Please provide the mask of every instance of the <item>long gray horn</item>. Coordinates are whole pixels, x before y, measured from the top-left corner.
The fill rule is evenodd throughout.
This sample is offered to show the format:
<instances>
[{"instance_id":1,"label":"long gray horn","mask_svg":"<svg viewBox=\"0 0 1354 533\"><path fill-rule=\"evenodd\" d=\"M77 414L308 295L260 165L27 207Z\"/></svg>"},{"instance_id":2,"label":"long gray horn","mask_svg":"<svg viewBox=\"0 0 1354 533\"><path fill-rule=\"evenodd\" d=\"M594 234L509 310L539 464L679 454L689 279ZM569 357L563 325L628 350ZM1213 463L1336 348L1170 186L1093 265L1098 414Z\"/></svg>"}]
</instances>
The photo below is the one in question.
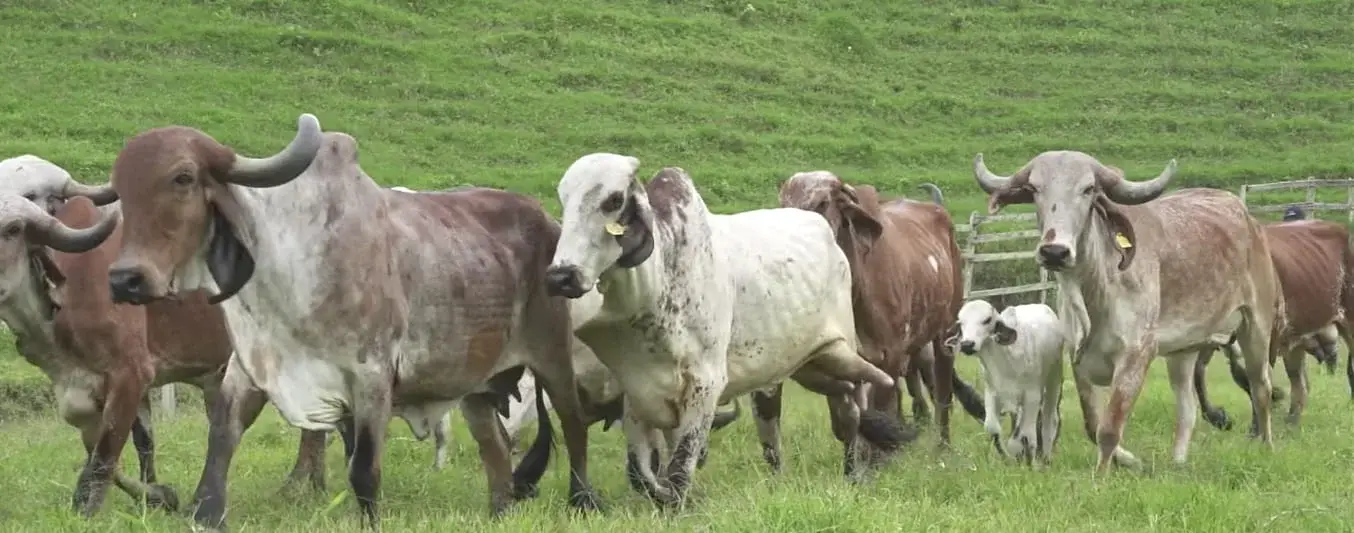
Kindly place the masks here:
<instances>
[{"instance_id":1,"label":"long gray horn","mask_svg":"<svg viewBox=\"0 0 1354 533\"><path fill-rule=\"evenodd\" d=\"M1104 189L1108 198L1117 203L1125 205L1138 205L1152 200L1160 196L1177 171L1177 161L1172 158L1160 175L1148 181L1142 182L1135 182L1125 179L1123 173L1117 169L1112 169L1101 165L1102 173L1097 171L1097 178Z\"/></svg>"},{"instance_id":2,"label":"long gray horn","mask_svg":"<svg viewBox=\"0 0 1354 533\"><path fill-rule=\"evenodd\" d=\"M89 228L73 229L47 213L38 206L30 202L23 202L23 208L27 235L31 243L48 246L61 252L72 253L83 253L95 248L104 242L117 227L120 217L120 210L103 210L102 218Z\"/></svg>"},{"instance_id":3,"label":"long gray horn","mask_svg":"<svg viewBox=\"0 0 1354 533\"><path fill-rule=\"evenodd\" d=\"M985 193L992 194L998 191L1006 190L1011 181L1012 177L1007 177L999 176L991 172L985 165L982 153L978 153L975 158L974 163L974 173L978 183Z\"/></svg>"},{"instance_id":4,"label":"long gray horn","mask_svg":"<svg viewBox=\"0 0 1354 533\"><path fill-rule=\"evenodd\" d=\"M935 185L931 183L923 183L919 185L919 189L926 191L930 194L933 203L940 206L944 206L942 191Z\"/></svg>"},{"instance_id":5,"label":"long gray horn","mask_svg":"<svg viewBox=\"0 0 1354 533\"><path fill-rule=\"evenodd\" d=\"M88 198L96 205L102 206L118 200L118 194L110 184L99 186L84 185L73 178L69 176L62 190L62 197L68 199L75 196L83 196Z\"/></svg>"},{"instance_id":6,"label":"long gray horn","mask_svg":"<svg viewBox=\"0 0 1354 533\"><path fill-rule=\"evenodd\" d=\"M306 113L299 116L297 134L287 147L275 155L260 159L246 157L237 154L234 163L226 177L229 182L249 187L262 188L279 186L287 183L299 176L308 168L321 148L323 137L318 119L312 114Z\"/></svg>"}]
</instances>

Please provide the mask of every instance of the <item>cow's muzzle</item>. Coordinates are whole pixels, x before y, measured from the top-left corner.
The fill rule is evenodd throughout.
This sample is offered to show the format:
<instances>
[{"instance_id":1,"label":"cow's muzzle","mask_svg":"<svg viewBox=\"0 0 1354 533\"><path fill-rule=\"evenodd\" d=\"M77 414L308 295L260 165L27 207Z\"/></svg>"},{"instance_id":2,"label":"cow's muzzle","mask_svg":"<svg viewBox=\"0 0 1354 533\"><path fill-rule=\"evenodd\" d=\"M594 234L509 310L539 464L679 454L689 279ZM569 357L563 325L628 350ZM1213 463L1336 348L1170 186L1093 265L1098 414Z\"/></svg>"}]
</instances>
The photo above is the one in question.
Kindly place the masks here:
<instances>
[{"instance_id":1,"label":"cow's muzzle","mask_svg":"<svg viewBox=\"0 0 1354 533\"><path fill-rule=\"evenodd\" d=\"M976 353L976 346L974 341L966 341L959 342L959 350L963 353L967 355L972 355Z\"/></svg>"},{"instance_id":2,"label":"cow's muzzle","mask_svg":"<svg viewBox=\"0 0 1354 533\"><path fill-rule=\"evenodd\" d=\"M1050 270L1058 270L1066 267L1071 257L1071 249L1066 245L1049 243L1039 246L1037 251L1038 261L1043 268Z\"/></svg>"},{"instance_id":3,"label":"cow's muzzle","mask_svg":"<svg viewBox=\"0 0 1354 533\"><path fill-rule=\"evenodd\" d=\"M584 286L581 275L577 267L569 265L561 265L548 268L545 274L545 281L547 293L552 296L562 296L572 299L578 299L588 292L589 288Z\"/></svg>"},{"instance_id":4,"label":"cow's muzzle","mask_svg":"<svg viewBox=\"0 0 1354 533\"><path fill-rule=\"evenodd\" d=\"M126 303L136 305L143 305L153 300L152 292L146 276L139 268L132 267L110 268L109 275L109 285L113 301L117 303Z\"/></svg>"}]
</instances>

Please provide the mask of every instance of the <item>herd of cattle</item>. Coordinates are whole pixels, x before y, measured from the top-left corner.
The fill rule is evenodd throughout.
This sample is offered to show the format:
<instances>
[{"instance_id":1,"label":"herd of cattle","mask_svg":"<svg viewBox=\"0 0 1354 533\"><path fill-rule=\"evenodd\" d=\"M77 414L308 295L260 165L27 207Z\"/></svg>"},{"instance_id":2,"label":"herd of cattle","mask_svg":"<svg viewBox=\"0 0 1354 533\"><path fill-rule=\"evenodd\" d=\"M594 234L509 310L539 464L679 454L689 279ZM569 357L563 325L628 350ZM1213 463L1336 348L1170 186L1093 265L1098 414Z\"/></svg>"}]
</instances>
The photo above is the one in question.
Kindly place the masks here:
<instances>
[{"instance_id":1,"label":"herd of cattle","mask_svg":"<svg viewBox=\"0 0 1354 533\"><path fill-rule=\"evenodd\" d=\"M604 153L585 154L565 170L558 186L562 223L529 196L482 187L428 192L381 188L360 168L355 138L322 130L316 116L302 114L292 143L268 159L246 158L197 129L175 125L139 132L117 153L108 186L84 186L59 167L31 154L0 161L0 316L16 335L18 351L51 378L61 417L80 430L88 456L73 495L74 509L88 516L100 507L110 483L153 505L177 509L176 493L157 482L147 391L164 383L190 383L204 390L210 425L205 465L191 505L196 522L223 530L228 471L243 434L269 401L302 434L290 482L324 486L324 448L333 429L342 437L353 492L368 523L375 525L385 435L392 416L404 418L417 438L436 437L435 467L443 466L450 410L459 407L478 446L494 515L535 494L554 447L550 410L559 418L569 462L569 504L582 510L601 507L588 478L588 431L595 422L621 423L627 442L626 472L633 488L663 505L680 505L707 450L709 433L739 416L738 396L749 394L765 461L779 471L781 394L786 379L824 397L844 456L844 474L856 481L918 435L904 419L898 379L906 383L915 419L935 418L941 444L948 444L952 400L985 425L998 452L1047 465L1058 440L1064 352L1068 353L1089 440L1099 447L1098 471L1141 463L1122 443L1124 427L1153 357L1166 358L1177 407L1173 460L1184 462L1198 411L1217 427L1232 427L1224 411L1209 403L1201 374L1215 349L1225 349L1235 381L1251 395L1252 434L1271 446L1271 366L1281 355L1291 383L1289 422L1296 423L1306 403L1305 350L1333 368L1337 335L1353 345L1350 235L1342 225L1308 219L1261 225L1230 192L1192 187L1163 194L1177 167L1173 160L1157 178L1139 182L1079 151L1040 153L1009 177L992 173L978 154L973 171L993 213L1008 204L1035 204L1041 236L1036 261L1057 279L1058 310L1038 303L997 309L983 300L964 301L955 231L938 189L927 184L931 202L893 199L824 171L796 173L779 187L780 208L713 215L684 169L665 167L645 183L635 157ZM979 357L984 373L982 397L954 372L955 351ZM514 470L510 450L519 427L533 416L540 419L535 440ZM130 435L140 462L139 476L121 473L117 460ZM1000 414L1015 419L1004 446Z\"/></svg>"}]
</instances>

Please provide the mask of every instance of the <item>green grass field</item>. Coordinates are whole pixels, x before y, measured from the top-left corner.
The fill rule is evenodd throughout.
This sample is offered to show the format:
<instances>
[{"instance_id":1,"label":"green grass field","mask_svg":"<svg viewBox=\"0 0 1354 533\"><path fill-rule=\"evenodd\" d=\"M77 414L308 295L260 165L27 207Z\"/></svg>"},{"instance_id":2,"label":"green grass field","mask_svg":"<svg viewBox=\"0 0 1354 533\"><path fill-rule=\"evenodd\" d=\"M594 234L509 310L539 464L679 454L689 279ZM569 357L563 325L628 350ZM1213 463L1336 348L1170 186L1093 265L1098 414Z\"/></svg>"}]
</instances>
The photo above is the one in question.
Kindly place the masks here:
<instances>
[{"instance_id":1,"label":"green grass field","mask_svg":"<svg viewBox=\"0 0 1354 533\"><path fill-rule=\"evenodd\" d=\"M0 158L31 152L63 165L84 182L102 182L123 140L144 129L176 123L197 126L249 156L273 153L292 137L298 113L316 113L326 129L348 132L360 140L363 167L381 184L424 188L480 184L536 195L556 211L554 182L573 159L593 151L615 151L640 157L646 175L671 164L690 170L711 208L723 212L774 205L778 183L796 171L825 169L894 194L913 195L921 181L938 183L959 222L986 203L971 179L971 158L981 150L994 171L1007 174L1044 149L1079 149L1126 170L1131 178L1154 177L1170 158L1180 158L1179 186L1238 187L1292 177L1344 177L1354 169L1354 38L1351 2L1169 1L1040 2L1020 1L891 2L755 0L480 1L276 0L119 1L11 0L0 4L4 66L0 79ZM1173 403L1159 364L1132 418L1126 444L1152 465L1145 474L1120 473L1094 487L1089 479L1095 453L1083 434L1071 383L1066 386L1064 438L1053 470L1039 474L996 461L976 421L956 418L954 452L935 453L933 432L870 485L845 485L822 402L794 389L786 420L787 471L777 479L765 474L751 422L745 419L714 438L710 464L696 476L696 501L676 517L656 515L623 481L620 432L594 433L593 474L611 508L602 516L575 519L563 508L564 470L553 468L541 496L500 522L488 522L482 471L462 427L448 469L433 473L431 443L414 443L398 422L385 468L385 530L616 531L1349 531L1354 525L1353 427L1344 380L1313 371L1314 395L1301 432L1280 427L1273 455L1237 432L1198 428L1189 466L1169 466ZM85 522L66 509L82 457L77 435L48 412L19 416L46 403L46 381L13 352L7 336L0 344L0 531L182 531L188 519L137 511L123 494L111 494L101 516ZM324 495L276 496L293 458L296 434L269 411L246 437L233 469L231 521L235 531L308 531L354 524L355 503L344 499L341 451L330 449L330 490ZM190 498L205 452L205 423L198 407L185 407L183 416L158 427L161 477ZM1038 276L1033 264L1013 264L980 275L986 288ZM1245 421L1244 396L1214 368L1213 396ZM1345 190L1323 192L1319 201L1344 202ZM1267 195L1268 203L1302 199L1294 193ZM972 360L961 371L976 379Z\"/></svg>"}]
</instances>

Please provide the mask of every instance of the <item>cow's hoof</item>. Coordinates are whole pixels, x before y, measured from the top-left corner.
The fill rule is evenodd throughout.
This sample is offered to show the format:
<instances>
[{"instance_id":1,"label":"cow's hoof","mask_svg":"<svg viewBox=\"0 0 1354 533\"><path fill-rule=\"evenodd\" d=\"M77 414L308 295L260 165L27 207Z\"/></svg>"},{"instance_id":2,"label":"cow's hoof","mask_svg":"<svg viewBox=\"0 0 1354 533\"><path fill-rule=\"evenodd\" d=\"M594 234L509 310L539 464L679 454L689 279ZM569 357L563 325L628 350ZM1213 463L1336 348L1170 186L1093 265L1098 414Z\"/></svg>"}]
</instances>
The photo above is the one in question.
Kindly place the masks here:
<instances>
[{"instance_id":1,"label":"cow's hoof","mask_svg":"<svg viewBox=\"0 0 1354 533\"><path fill-rule=\"evenodd\" d=\"M146 503L147 507L155 509L162 509L171 512L177 511L179 507L179 501L176 492L170 487L166 485L154 484L149 484L146 496Z\"/></svg>"},{"instance_id":2,"label":"cow's hoof","mask_svg":"<svg viewBox=\"0 0 1354 533\"><path fill-rule=\"evenodd\" d=\"M1205 412L1204 419L1211 425L1220 430L1229 431L1233 428L1233 423L1224 409L1220 407Z\"/></svg>"},{"instance_id":3,"label":"cow's hoof","mask_svg":"<svg viewBox=\"0 0 1354 533\"><path fill-rule=\"evenodd\" d=\"M603 504L597 493L591 489L577 491L569 497L569 505L576 510L588 512L599 511L603 510Z\"/></svg>"}]
</instances>

